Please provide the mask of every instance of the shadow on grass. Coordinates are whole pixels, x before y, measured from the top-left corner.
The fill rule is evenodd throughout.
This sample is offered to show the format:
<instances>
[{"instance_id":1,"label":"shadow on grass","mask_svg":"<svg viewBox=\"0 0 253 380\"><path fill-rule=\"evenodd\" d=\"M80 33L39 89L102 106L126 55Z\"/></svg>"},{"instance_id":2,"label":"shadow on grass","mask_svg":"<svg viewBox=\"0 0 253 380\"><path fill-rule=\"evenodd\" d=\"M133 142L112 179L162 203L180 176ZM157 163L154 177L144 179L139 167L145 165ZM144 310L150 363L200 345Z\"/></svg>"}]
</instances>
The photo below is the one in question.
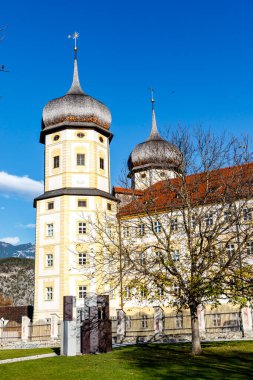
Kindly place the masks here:
<instances>
[{"instance_id":1,"label":"shadow on grass","mask_svg":"<svg viewBox=\"0 0 253 380\"><path fill-rule=\"evenodd\" d=\"M190 353L191 349L191 345L186 343L185 344L155 345L150 344L134 347L128 350L118 349L118 356L123 360L127 361L129 365L141 369L145 379L159 379L163 380L168 379L251 379L253 367L253 344L251 341L249 345L238 344L234 344L223 342L222 344L218 343L203 344L204 355L193 357Z\"/></svg>"},{"instance_id":2,"label":"shadow on grass","mask_svg":"<svg viewBox=\"0 0 253 380\"><path fill-rule=\"evenodd\" d=\"M52 347L52 350L55 354L60 355L60 347Z\"/></svg>"}]
</instances>

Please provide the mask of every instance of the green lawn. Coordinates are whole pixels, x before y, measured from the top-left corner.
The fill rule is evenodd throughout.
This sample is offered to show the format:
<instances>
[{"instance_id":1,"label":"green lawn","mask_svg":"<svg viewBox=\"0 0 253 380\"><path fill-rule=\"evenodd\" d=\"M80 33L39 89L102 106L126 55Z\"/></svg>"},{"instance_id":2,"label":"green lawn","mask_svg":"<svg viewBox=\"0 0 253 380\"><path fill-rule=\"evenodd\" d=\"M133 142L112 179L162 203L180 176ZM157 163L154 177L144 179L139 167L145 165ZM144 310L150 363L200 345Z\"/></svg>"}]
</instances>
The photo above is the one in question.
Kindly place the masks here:
<instances>
[{"instance_id":1,"label":"green lawn","mask_svg":"<svg viewBox=\"0 0 253 380\"><path fill-rule=\"evenodd\" d=\"M97 355L88 355L76 357L56 357L30 361L0 365L0 380L8 379L45 380L51 379L55 380L59 379L92 380L129 380L178 379L182 380L189 379L251 379L253 367L253 342L249 341L243 342L227 342L207 343L203 345L205 355L197 357L193 357L189 354L190 348L190 344L152 345L136 346L114 349L112 353Z\"/></svg>"},{"instance_id":2,"label":"green lawn","mask_svg":"<svg viewBox=\"0 0 253 380\"><path fill-rule=\"evenodd\" d=\"M59 353L59 349L55 349L48 347L48 348L28 349L4 350L0 350L0 360L15 358L30 356L35 355L52 353L56 352Z\"/></svg>"}]
</instances>

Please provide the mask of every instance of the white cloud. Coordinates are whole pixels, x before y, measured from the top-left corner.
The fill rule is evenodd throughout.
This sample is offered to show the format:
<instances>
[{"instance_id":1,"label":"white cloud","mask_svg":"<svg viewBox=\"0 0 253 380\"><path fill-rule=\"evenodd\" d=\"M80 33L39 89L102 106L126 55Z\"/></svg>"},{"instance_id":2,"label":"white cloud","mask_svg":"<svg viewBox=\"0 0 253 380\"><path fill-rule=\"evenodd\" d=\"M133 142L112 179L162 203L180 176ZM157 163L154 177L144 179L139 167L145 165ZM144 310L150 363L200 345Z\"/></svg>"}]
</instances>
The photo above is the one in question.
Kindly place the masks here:
<instances>
[{"instance_id":1,"label":"white cloud","mask_svg":"<svg viewBox=\"0 0 253 380\"><path fill-rule=\"evenodd\" d=\"M4 238L0 238L0 241L3 242L8 243L14 245L18 244L20 242L20 238L18 237L2 237Z\"/></svg>"},{"instance_id":2,"label":"white cloud","mask_svg":"<svg viewBox=\"0 0 253 380\"><path fill-rule=\"evenodd\" d=\"M3 196L8 197L11 195L17 195L25 198L32 199L37 196L43 193L44 187L42 181L37 181L32 179L27 176L19 176L21 177L15 175L9 174L1 170L0 175L0 192Z\"/></svg>"},{"instance_id":3,"label":"white cloud","mask_svg":"<svg viewBox=\"0 0 253 380\"><path fill-rule=\"evenodd\" d=\"M18 228L27 229L31 229L35 228L35 224L33 223L29 223L31 224L21 224L17 225Z\"/></svg>"}]
</instances>

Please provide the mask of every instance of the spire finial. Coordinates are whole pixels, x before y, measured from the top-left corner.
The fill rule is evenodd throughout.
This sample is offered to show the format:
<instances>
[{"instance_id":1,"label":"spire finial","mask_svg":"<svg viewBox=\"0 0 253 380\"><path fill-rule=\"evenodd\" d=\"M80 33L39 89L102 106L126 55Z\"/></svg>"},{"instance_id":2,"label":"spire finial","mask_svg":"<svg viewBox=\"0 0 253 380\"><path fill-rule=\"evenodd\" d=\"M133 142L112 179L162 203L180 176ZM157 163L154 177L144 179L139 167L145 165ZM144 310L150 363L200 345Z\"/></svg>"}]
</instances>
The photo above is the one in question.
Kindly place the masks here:
<instances>
[{"instance_id":1,"label":"spire finial","mask_svg":"<svg viewBox=\"0 0 253 380\"><path fill-rule=\"evenodd\" d=\"M155 101L154 96L154 90L151 86L150 91L151 91L151 95L152 113L152 125L151 132L149 136L148 140L153 140L162 139L160 135L159 134L157 127L155 112L154 105Z\"/></svg>"},{"instance_id":2,"label":"spire finial","mask_svg":"<svg viewBox=\"0 0 253 380\"><path fill-rule=\"evenodd\" d=\"M69 91L68 90L68 94L84 94L84 93L79 82L78 68L77 61L77 49L78 51L77 44L77 39L79 38L79 34L78 32L74 32L72 35L68 35L69 40L70 38L74 39L74 66L73 79L71 87Z\"/></svg>"},{"instance_id":3,"label":"spire finial","mask_svg":"<svg viewBox=\"0 0 253 380\"><path fill-rule=\"evenodd\" d=\"M154 108L154 101L155 103L154 96L154 90L151 86L150 90L151 92L151 99L152 107L152 111Z\"/></svg>"},{"instance_id":4,"label":"spire finial","mask_svg":"<svg viewBox=\"0 0 253 380\"><path fill-rule=\"evenodd\" d=\"M79 33L77 32L75 32L71 35L72 34L68 35L69 40L70 38L74 39L74 50L76 53L77 49L77 40L79 37Z\"/></svg>"}]
</instances>

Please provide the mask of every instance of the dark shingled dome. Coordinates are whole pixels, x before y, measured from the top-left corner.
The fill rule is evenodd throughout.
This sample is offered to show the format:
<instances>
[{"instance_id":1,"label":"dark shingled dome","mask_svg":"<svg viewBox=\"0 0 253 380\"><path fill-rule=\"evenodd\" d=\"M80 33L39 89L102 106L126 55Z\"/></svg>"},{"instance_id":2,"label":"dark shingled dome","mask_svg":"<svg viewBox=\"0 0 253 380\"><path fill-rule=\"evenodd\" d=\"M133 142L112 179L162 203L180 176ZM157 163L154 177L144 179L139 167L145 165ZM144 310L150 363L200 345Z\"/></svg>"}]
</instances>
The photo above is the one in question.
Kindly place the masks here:
<instances>
[{"instance_id":1,"label":"dark shingled dome","mask_svg":"<svg viewBox=\"0 0 253 380\"><path fill-rule=\"evenodd\" d=\"M178 171L182 169L181 168L183 163L183 158L182 154L178 148L169 142L163 139L159 134L157 128L155 115L154 108L152 111L152 129L149 138L144 142L137 145L133 150L129 157L128 161L128 165L129 171L141 169L147 167L166 168L170 168Z\"/></svg>"},{"instance_id":2,"label":"dark shingled dome","mask_svg":"<svg viewBox=\"0 0 253 380\"><path fill-rule=\"evenodd\" d=\"M108 108L103 103L84 93L79 82L77 60L75 56L74 65L74 70L72 86L71 87L67 94L62 97L54 99L48 102L44 108L42 117L43 121L42 125L42 129L46 129L65 122L72 123L80 123L85 124L87 123L101 127L109 130L111 122L111 114Z\"/></svg>"}]
</instances>

